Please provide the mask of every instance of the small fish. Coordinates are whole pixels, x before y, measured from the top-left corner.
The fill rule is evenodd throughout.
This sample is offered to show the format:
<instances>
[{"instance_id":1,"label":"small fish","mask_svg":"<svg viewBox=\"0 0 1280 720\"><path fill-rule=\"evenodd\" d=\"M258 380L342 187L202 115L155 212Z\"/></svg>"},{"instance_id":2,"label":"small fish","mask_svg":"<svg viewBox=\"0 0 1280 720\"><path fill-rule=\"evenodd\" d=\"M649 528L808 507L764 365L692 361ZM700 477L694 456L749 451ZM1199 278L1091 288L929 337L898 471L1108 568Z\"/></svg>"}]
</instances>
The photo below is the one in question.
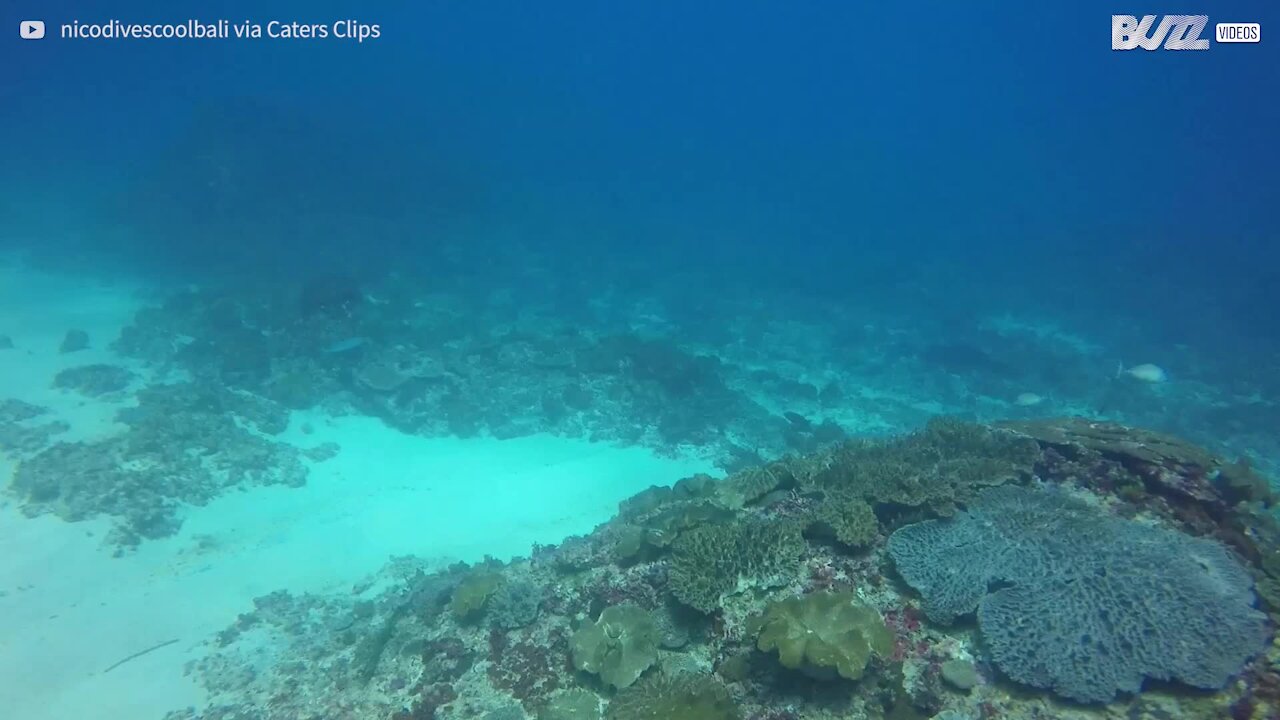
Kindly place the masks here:
<instances>
[{"instance_id":1,"label":"small fish","mask_svg":"<svg viewBox=\"0 0 1280 720\"><path fill-rule=\"evenodd\" d=\"M1126 376L1143 382L1155 384L1164 382L1168 379L1165 371L1158 366L1150 363L1145 363L1128 368L1124 367L1123 363L1119 363L1116 377Z\"/></svg>"},{"instance_id":2,"label":"small fish","mask_svg":"<svg viewBox=\"0 0 1280 720\"><path fill-rule=\"evenodd\" d=\"M361 337L352 337L337 342L331 345L323 351L327 354L335 354L347 352L362 346L367 343L367 338Z\"/></svg>"},{"instance_id":3,"label":"small fish","mask_svg":"<svg viewBox=\"0 0 1280 720\"><path fill-rule=\"evenodd\" d=\"M1025 392L1018 395L1014 400L1014 405L1021 407L1032 407L1040 404L1044 402L1044 398L1036 393Z\"/></svg>"}]
</instances>

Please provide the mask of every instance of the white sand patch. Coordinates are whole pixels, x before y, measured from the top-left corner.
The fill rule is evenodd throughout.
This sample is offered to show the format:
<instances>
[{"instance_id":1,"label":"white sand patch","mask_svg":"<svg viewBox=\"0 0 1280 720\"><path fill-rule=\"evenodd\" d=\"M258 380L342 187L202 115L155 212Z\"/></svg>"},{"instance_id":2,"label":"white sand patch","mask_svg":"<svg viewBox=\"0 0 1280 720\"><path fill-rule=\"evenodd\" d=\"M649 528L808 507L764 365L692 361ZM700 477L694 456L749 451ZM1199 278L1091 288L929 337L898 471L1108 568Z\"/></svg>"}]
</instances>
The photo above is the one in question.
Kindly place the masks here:
<instances>
[{"instance_id":1,"label":"white sand patch","mask_svg":"<svg viewBox=\"0 0 1280 720\"><path fill-rule=\"evenodd\" d=\"M702 462L661 459L642 449L623 449L542 435L509 441L429 439L407 436L368 418L329 418L299 413L282 439L305 447L332 441L343 448L335 458L314 465L304 488L267 487L234 493L187 512L181 533L172 538L147 542L133 555L115 559L100 543L110 525L105 521L69 524L52 517L28 519L10 502L0 512L0 715L27 720L86 718L146 720L200 701L198 689L181 674L184 663L200 655L203 641L252 608L252 598L280 589L296 592L347 590L394 555L415 555L441 562L527 555L533 543L550 544L589 530L612 515L618 501L646 487L713 470ZM73 428L63 439L91 438L119 430L110 419L116 407L49 388L53 375L64 367L95 362L123 364L103 349L135 311L131 292L117 288L84 286L0 268L0 333L11 336L17 348L0 352L0 398L13 397L50 407ZM94 348L66 356L56 352L64 332L72 327L88 331ZM104 672L115 662L170 639L178 641ZM0 483L8 484L15 464L0 456Z\"/></svg>"},{"instance_id":2,"label":"white sand patch","mask_svg":"<svg viewBox=\"0 0 1280 720\"><path fill-rule=\"evenodd\" d=\"M252 598L281 588L297 592L346 590L395 555L416 555L441 562L527 555L533 543L552 543L589 530L612 515L619 500L651 484L667 483L708 468L698 463L660 459L641 449L620 449L544 436L509 441L425 439L405 436L370 419L348 418L321 425L311 438L341 442L341 455L314 467L309 485L296 489L269 487L233 494L191 511L178 537L145 543L135 555L114 560L98 545L106 526L100 523L70 525L51 518L24 519L11 507L0 513L0 638L0 706L25 719L81 717L160 718L165 711L200 702L197 690L181 675L182 664L199 655L199 643L252 608ZM102 674L110 665L134 652L175 638L180 641Z\"/></svg>"},{"instance_id":3,"label":"white sand patch","mask_svg":"<svg viewBox=\"0 0 1280 720\"><path fill-rule=\"evenodd\" d=\"M592 528L613 514L619 500L655 483L666 483L707 468L700 464L659 459L643 450L623 450L552 437L533 437L507 441L455 441L407 437L370 419L341 419L317 428L314 438L342 442L343 454L315 467L306 488L254 488L192 510L177 537L145 543L135 555L114 560L99 546L105 523L66 524L52 518L24 519L11 507L0 514L0 627L0 707L12 708L12 716L35 720L71 717L154 717L201 700L195 688L182 675L182 664L199 655L201 642L252 608L252 598L274 591L344 591L395 555L416 555L443 562L526 555L533 543L552 543ZM122 657L172 639L180 641L102 674Z\"/></svg>"}]
</instances>

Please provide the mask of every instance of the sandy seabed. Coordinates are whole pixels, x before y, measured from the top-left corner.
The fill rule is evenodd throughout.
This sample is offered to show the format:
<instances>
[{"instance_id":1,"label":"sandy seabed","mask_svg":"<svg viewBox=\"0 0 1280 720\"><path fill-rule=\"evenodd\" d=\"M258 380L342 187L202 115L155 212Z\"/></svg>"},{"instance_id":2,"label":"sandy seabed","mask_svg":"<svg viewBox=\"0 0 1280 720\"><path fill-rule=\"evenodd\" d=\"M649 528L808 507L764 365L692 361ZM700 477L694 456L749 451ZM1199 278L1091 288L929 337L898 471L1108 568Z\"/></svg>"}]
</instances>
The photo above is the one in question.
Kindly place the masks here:
<instances>
[{"instance_id":1,"label":"sandy seabed","mask_svg":"<svg viewBox=\"0 0 1280 720\"><path fill-rule=\"evenodd\" d=\"M438 564L527 555L533 543L550 544L591 529L614 514L618 501L644 488L713 469L701 461L660 458L641 448L623 448L549 436L531 436L514 440L426 438L405 435L371 418L296 413L280 440L307 448L331 441L342 448L336 457L312 465L305 488L255 487L188 510L182 530L174 537L145 542L136 553L117 558L101 543L111 524L104 519L72 524L51 516L27 518L13 499L0 506L0 707L5 717L33 720L79 718L146 720L202 701L198 688L183 675L183 665L203 654L205 641L253 607L252 598L274 591L331 592L353 588L394 556L413 555ZM119 406L50 387L53 376L65 367L102 362L138 367L112 355L107 347L141 304L137 288L49 276L12 264L0 266L0 335L10 336L15 348L0 351L0 399L14 398L46 407L72 427L59 440L93 439L123 429L111 420ZM86 330L93 346L76 354L57 351L67 329ZM0 483L8 483L16 462L0 454ZM121 659L163 643L169 644L114 667Z\"/></svg>"}]
</instances>

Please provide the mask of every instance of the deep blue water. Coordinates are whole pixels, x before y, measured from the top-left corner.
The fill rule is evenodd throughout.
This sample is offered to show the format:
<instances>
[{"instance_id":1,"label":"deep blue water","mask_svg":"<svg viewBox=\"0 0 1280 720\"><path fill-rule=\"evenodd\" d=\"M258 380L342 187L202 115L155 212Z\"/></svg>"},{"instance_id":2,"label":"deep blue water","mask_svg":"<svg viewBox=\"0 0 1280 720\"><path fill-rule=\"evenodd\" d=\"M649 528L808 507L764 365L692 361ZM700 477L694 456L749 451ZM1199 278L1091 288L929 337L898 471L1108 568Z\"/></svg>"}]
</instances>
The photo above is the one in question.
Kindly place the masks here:
<instances>
[{"instance_id":1,"label":"deep blue water","mask_svg":"<svg viewBox=\"0 0 1280 720\"><path fill-rule=\"evenodd\" d=\"M643 285L676 272L702 278L703 291L731 281L827 303L919 304L922 312L1044 307L1081 323L1123 317L1144 328L1144 343L1231 343L1231 353L1280 340L1276 319L1280 190L1280 52L1266 34L1280 12L1263 2L1215 3L1201 7L1074 2L1004 10L921 2L894 9L842 3L409 3L206 2L197 15L160 1L121 3L109 13L88 2L8 5L1 26L38 14L54 33L61 22L276 19L323 22L348 17L381 26L377 41L23 41L4 31L0 134L7 141L0 168L7 242L28 244L53 264L72 261L166 277L303 275L331 267L448 273L440 254L480 270L469 282L518 282L500 274L514 246L530 249L590 291L595 280ZM1254 20L1265 28L1261 45L1214 46L1209 52L1112 52L1108 40L1110 13L1208 12L1211 21Z\"/></svg>"}]
</instances>

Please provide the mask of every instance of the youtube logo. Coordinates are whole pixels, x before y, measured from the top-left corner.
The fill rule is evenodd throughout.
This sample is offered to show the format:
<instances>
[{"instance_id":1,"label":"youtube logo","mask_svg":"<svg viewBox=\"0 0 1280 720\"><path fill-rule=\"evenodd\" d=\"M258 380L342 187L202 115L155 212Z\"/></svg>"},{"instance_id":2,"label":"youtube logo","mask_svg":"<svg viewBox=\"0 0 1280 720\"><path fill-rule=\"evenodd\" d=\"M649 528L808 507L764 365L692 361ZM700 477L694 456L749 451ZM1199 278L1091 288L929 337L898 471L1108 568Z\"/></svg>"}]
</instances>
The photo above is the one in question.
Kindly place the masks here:
<instances>
[{"instance_id":1,"label":"youtube logo","mask_svg":"<svg viewBox=\"0 0 1280 720\"><path fill-rule=\"evenodd\" d=\"M35 40L45 38L45 23L42 21L29 20L20 22L20 36L24 39Z\"/></svg>"}]
</instances>

